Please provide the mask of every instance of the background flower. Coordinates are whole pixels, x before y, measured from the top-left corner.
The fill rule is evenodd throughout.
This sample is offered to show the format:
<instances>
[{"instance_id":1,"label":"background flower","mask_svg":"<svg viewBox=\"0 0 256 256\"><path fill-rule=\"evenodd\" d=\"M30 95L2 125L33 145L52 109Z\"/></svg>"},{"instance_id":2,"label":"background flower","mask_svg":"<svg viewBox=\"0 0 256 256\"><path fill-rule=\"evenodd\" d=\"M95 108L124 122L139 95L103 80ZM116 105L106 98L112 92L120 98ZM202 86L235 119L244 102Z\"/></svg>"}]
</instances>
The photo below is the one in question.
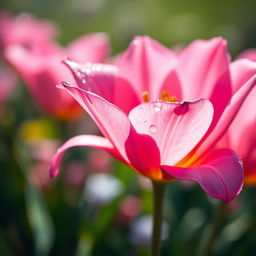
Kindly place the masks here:
<instances>
[{"instance_id":1,"label":"background flower","mask_svg":"<svg viewBox=\"0 0 256 256\"><path fill-rule=\"evenodd\" d=\"M43 44L38 44L38 42L32 43L31 47L27 48L22 45L11 45L5 48L4 53L6 59L15 69L18 72L25 82L32 95L41 108L53 116L59 119L64 120L74 119L81 115L81 109L71 97L56 89L56 85L61 82L63 78L73 80L69 73L66 70L61 62L66 56L72 57L81 62L102 62L107 56L109 49L107 36L103 34L96 34L84 36L71 43L65 50L54 42L50 41Z\"/></svg>"}]
</instances>

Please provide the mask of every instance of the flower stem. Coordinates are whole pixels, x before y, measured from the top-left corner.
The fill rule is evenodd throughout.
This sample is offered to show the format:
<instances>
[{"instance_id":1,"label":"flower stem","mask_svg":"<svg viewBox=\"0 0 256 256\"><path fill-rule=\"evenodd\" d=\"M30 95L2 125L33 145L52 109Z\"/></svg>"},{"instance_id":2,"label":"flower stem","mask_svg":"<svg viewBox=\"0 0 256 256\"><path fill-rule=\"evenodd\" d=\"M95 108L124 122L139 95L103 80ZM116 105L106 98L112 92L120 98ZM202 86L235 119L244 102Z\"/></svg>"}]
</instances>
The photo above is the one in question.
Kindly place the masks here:
<instances>
[{"instance_id":1,"label":"flower stem","mask_svg":"<svg viewBox=\"0 0 256 256\"><path fill-rule=\"evenodd\" d=\"M151 245L151 251L150 255L153 256L160 256L161 242L161 235L162 219L163 205L164 193L166 185L166 183L154 181L152 179L153 189L153 227Z\"/></svg>"}]
</instances>

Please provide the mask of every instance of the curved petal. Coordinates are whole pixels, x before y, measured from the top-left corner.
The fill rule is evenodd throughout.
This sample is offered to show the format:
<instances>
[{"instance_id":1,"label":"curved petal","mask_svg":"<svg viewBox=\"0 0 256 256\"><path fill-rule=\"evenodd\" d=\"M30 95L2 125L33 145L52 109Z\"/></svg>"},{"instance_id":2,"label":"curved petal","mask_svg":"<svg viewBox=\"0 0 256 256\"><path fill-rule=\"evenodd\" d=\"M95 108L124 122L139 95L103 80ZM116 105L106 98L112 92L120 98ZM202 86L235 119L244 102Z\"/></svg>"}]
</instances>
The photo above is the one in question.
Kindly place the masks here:
<instances>
[{"instance_id":1,"label":"curved petal","mask_svg":"<svg viewBox=\"0 0 256 256\"><path fill-rule=\"evenodd\" d=\"M230 201L239 194L242 188L243 182L243 170L242 166L241 161L237 155L232 151L228 149L222 149L215 151L210 155L202 162L200 166L188 168L175 167L169 166L162 166L162 170L166 172L170 175L178 179L185 180L190 180L199 183L203 190L212 197L220 199L226 202Z\"/></svg>"},{"instance_id":2,"label":"curved petal","mask_svg":"<svg viewBox=\"0 0 256 256\"><path fill-rule=\"evenodd\" d=\"M109 38L107 34L101 33L97 33L89 35L83 36L77 39L70 44L69 45L67 49L66 54L71 58L78 62L85 63L89 61L92 62L96 63L105 61L106 58L110 51L109 46Z\"/></svg>"},{"instance_id":3,"label":"curved petal","mask_svg":"<svg viewBox=\"0 0 256 256\"><path fill-rule=\"evenodd\" d=\"M232 95L229 68L230 57L226 48L226 41L221 38L214 38L208 41L198 40L189 45L186 49L181 52L177 68L178 75L182 85L183 99L188 100L193 100L199 98L207 98L213 103L214 109L214 114L213 123L215 124L221 115L224 109L228 103Z\"/></svg>"},{"instance_id":4,"label":"curved petal","mask_svg":"<svg viewBox=\"0 0 256 256\"><path fill-rule=\"evenodd\" d=\"M115 106L99 96L72 85L68 84L67 82L63 82L63 86L58 86L67 90L85 110L92 118L96 123L99 128L106 138L110 139L109 140L126 161L128 161L126 156L125 149L125 142L129 135L130 131L130 122L128 118L124 112Z\"/></svg>"},{"instance_id":5,"label":"curved petal","mask_svg":"<svg viewBox=\"0 0 256 256\"><path fill-rule=\"evenodd\" d=\"M208 132L207 133L203 139L194 150L194 153L196 153L197 158L199 157L206 152L217 143L220 139L225 133L235 117L251 90L253 89L256 84L256 76L254 76L235 93L232 98L229 104L225 109L218 123L212 131Z\"/></svg>"},{"instance_id":6,"label":"curved petal","mask_svg":"<svg viewBox=\"0 0 256 256\"><path fill-rule=\"evenodd\" d=\"M255 102L256 96L256 89L255 87L245 101L228 130L227 133L229 140L229 145L226 147L229 147L236 151L242 158L243 160L247 155L251 154L254 147L256 148L256 132L255 134L256 126L256 106Z\"/></svg>"},{"instance_id":7,"label":"curved petal","mask_svg":"<svg viewBox=\"0 0 256 256\"><path fill-rule=\"evenodd\" d=\"M131 83L139 98L143 97L142 96L143 92L149 92L151 101L157 100L161 98L159 98L160 90L168 74L173 70L176 63L176 55L170 50L149 37L145 36L141 37L136 37L130 45L128 49L125 51L120 59L119 65L120 71L120 75L124 78Z\"/></svg>"},{"instance_id":8,"label":"curved petal","mask_svg":"<svg viewBox=\"0 0 256 256\"><path fill-rule=\"evenodd\" d=\"M156 143L153 138L145 134L139 134L132 128L129 136L126 141L125 145L126 149L126 153L132 166L135 170L141 174L151 178L155 180L162 180L162 173L160 169L160 152Z\"/></svg>"},{"instance_id":9,"label":"curved petal","mask_svg":"<svg viewBox=\"0 0 256 256\"><path fill-rule=\"evenodd\" d=\"M182 87L185 99L194 99L200 97L204 97L209 98L213 91L217 82L225 73L227 81L229 81L229 74L228 74L230 58L227 51L226 46L226 41L221 38L214 38L210 40L197 40L192 43L180 53L177 68L183 87ZM231 84L229 82L228 84L224 83L222 89L223 90L227 89L230 91Z\"/></svg>"},{"instance_id":10,"label":"curved petal","mask_svg":"<svg viewBox=\"0 0 256 256\"><path fill-rule=\"evenodd\" d=\"M63 62L69 68L73 75L79 87L83 89L94 93L100 96L108 101L113 104L119 107L127 113L134 107L139 104L139 100L133 89L128 82L120 78L118 74L118 70L116 66L103 64L94 64L90 63L84 64L79 64L68 59Z\"/></svg>"},{"instance_id":11,"label":"curved petal","mask_svg":"<svg viewBox=\"0 0 256 256\"><path fill-rule=\"evenodd\" d=\"M237 140L241 140L243 132L242 129L247 126L255 124L256 120L256 107L255 103L256 95L256 87L250 93L246 99L243 105L239 111L229 130L229 134L231 134L233 140L235 140L240 144ZM256 75L256 63L246 59L241 59L231 64L232 84L234 92L235 92L249 80L252 76Z\"/></svg>"},{"instance_id":12,"label":"curved petal","mask_svg":"<svg viewBox=\"0 0 256 256\"><path fill-rule=\"evenodd\" d=\"M243 58L248 59L254 61L256 61L256 49L252 48L250 49L248 49L244 51L240 54L239 55L237 58L238 59L245 59Z\"/></svg>"},{"instance_id":13,"label":"curved petal","mask_svg":"<svg viewBox=\"0 0 256 256\"><path fill-rule=\"evenodd\" d=\"M130 112L129 117L133 126L138 133L148 135L154 139L160 151L161 159L161 164L169 165L173 165L175 164L189 153L201 139L203 137L211 123L213 114L213 109L211 103L207 100L202 99L192 102L172 103L161 101L145 103L138 106Z\"/></svg>"},{"instance_id":14,"label":"curved petal","mask_svg":"<svg viewBox=\"0 0 256 256\"><path fill-rule=\"evenodd\" d=\"M252 76L256 74L256 62L248 60L249 59L239 59L241 60L234 61L230 66L230 70L232 83L232 87L233 93L234 93L249 80Z\"/></svg>"},{"instance_id":15,"label":"curved petal","mask_svg":"<svg viewBox=\"0 0 256 256\"><path fill-rule=\"evenodd\" d=\"M255 131L256 125L256 111L254 111L255 113L255 118L254 122L241 124L242 121L239 120L240 113L234 121L229 129L227 134L228 138L228 142L227 146L236 152L241 157L243 161L245 178L246 183L250 183L248 181L249 179L252 183L252 177L256 177L256 135ZM255 102L255 97L254 100Z\"/></svg>"},{"instance_id":16,"label":"curved petal","mask_svg":"<svg viewBox=\"0 0 256 256\"><path fill-rule=\"evenodd\" d=\"M92 147L100 149L102 149L115 156L119 156L118 155L109 140L103 137L91 135L79 135L70 139L62 145L54 156L51 161L50 168L50 176L55 178L58 174L61 161L65 152L70 148L78 146L85 146Z\"/></svg>"}]
</instances>

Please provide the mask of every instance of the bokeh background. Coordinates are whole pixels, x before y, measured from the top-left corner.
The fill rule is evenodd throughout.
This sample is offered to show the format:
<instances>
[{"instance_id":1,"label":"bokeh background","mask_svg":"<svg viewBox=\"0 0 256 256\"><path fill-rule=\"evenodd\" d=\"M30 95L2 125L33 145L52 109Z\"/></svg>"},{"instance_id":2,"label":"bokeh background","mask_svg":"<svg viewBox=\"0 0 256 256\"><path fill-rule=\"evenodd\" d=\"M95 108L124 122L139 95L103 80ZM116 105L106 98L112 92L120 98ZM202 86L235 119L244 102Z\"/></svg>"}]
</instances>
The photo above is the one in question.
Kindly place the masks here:
<instances>
[{"instance_id":1,"label":"bokeh background","mask_svg":"<svg viewBox=\"0 0 256 256\"><path fill-rule=\"evenodd\" d=\"M85 114L81 119L67 123L58 121L41 111L31 98L23 82L19 80L11 98L1 110L0 117L1 130L0 145L0 255L125 255L148 255L147 250L149 238L151 206L151 188L148 181L140 178L126 167L99 151L78 148L70 150L65 158L61 174L57 179L51 181L48 175L49 160L59 145L72 136L84 133L97 133L96 128ZM105 32L109 34L113 56L126 49L131 39L136 35L149 35L165 45L178 49L195 39L201 38L206 39L216 36L222 36L228 40L228 47L234 59L243 49L256 47L256 22L255 17L256 1L252 0L205 1L201 0L186 1L182 0L54 0L2 0L0 8L14 14L31 13L39 18L52 20L59 25L59 42L64 45L84 34L95 32ZM202 245L209 235L212 221L219 222L221 227L216 231L216 238L212 243L214 255L255 255L256 245L256 190L253 186L245 188L239 197L230 203L224 209L221 203L206 196L198 186L190 183L173 182L168 186L164 215L163 255L203 255ZM224 210L223 219L217 214Z\"/></svg>"}]
</instances>

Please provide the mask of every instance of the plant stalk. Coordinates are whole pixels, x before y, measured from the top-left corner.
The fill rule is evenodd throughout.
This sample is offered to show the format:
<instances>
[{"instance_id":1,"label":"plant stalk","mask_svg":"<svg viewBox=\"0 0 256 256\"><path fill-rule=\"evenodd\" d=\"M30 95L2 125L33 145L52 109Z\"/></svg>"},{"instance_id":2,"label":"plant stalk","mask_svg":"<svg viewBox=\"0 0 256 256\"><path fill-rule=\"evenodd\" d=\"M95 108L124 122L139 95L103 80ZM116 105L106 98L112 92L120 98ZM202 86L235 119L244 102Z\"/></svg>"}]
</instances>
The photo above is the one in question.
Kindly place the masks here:
<instances>
[{"instance_id":1,"label":"plant stalk","mask_svg":"<svg viewBox=\"0 0 256 256\"><path fill-rule=\"evenodd\" d=\"M153 228L152 232L151 249L150 255L153 256L160 256L161 246L161 238L162 218L163 208L164 192L166 187L166 183L160 182L159 182L152 180L153 188Z\"/></svg>"}]
</instances>

